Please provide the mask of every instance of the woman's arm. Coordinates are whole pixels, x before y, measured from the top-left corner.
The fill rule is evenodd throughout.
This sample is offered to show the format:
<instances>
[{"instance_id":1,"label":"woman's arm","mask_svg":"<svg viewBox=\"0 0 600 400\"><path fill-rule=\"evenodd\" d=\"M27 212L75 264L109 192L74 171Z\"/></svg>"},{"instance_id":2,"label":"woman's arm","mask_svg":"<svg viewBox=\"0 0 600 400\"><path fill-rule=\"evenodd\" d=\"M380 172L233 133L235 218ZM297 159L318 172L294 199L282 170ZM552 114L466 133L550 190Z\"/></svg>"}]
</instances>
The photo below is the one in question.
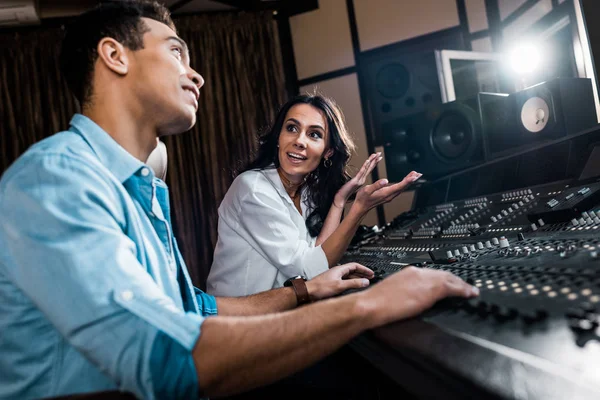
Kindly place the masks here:
<instances>
[{"instance_id":1,"label":"woman's arm","mask_svg":"<svg viewBox=\"0 0 600 400\"><path fill-rule=\"evenodd\" d=\"M381 179L373 184L362 187L358 192L355 200L346 217L329 237L321 246L327 259L329 267L336 266L343 254L346 250L361 221L369 210L379 205L390 201L403 191L411 184L415 181L422 175L412 170L401 182L388 186L388 179Z\"/></svg>"},{"instance_id":2,"label":"woman's arm","mask_svg":"<svg viewBox=\"0 0 600 400\"><path fill-rule=\"evenodd\" d=\"M318 246L325 242L329 237L338 227L343 213L344 207L350 196L364 184L368 176L379 162L382 158L380 152L371 155L365 162L357 174L349 181L337 192L326 218L322 229L317 238L315 245Z\"/></svg>"}]
</instances>

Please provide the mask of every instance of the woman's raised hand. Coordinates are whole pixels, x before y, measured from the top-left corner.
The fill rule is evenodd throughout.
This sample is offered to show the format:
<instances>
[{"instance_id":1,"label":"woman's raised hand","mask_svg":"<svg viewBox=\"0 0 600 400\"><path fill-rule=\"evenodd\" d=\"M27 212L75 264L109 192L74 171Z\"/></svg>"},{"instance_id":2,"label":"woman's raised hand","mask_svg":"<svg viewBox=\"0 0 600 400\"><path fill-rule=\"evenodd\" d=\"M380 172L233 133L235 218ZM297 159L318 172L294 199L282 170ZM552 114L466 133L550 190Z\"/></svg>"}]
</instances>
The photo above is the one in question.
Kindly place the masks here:
<instances>
[{"instance_id":1,"label":"woman's raised hand","mask_svg":"<svg viewBox=\"0 0 600 400\"><path fill-rule=\"evenodd\" d=\"M355 201L353 206L359 207L360 213L365 213L369 210L379 205L390 201L398 195L423 175L415 171L411 171L401 182L389 185L387 179L381 179L373 184L364 186L358 190Z\"/></svg>"},{"instance_id":2,"label":"woman's raised hand","mask_svg":"<svg viewBox=\"0 0 600 400\"><path fill-rule=\"evenodd\" d=\"M368 176L382 159L381 153L377 152L372 154L363 164L361 168L356 175L340 188L336 194L333 204L336 207L343 208L351 195L364 185Z\"/></svg>"}]
</instances>

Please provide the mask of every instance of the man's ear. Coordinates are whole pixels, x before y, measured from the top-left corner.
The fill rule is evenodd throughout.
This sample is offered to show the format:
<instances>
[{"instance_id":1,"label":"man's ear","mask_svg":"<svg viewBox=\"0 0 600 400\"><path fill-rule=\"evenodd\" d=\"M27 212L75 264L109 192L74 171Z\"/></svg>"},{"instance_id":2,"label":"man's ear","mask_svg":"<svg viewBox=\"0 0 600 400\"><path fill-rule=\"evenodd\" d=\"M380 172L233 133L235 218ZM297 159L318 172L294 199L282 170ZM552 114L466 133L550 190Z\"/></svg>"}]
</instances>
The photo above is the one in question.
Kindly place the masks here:
<instances>
[{"instance_id":1,"label":"man's ear","mask_svg":"<svg viewBox=\"0 0 600 400\"><path fill-rule=\"evenodd\" d=\"M127 56L125 47L120 43L114 39L109 37L105 37L99 41L97 48L99 59L107 68L120 75L124 75L127 74L129 67L129 61Z\"/></svg>"},{"instance_id":2,"label":"man's ear","mask_svg":"<svg viewBox=\"0 0 600 400\"><path fill-rule=\"evenodd\" d=\"M324 157L325 158L329 158L333 155L334 151L333 149L329 149L325 152Z\"/></svg>"}]
</instances>

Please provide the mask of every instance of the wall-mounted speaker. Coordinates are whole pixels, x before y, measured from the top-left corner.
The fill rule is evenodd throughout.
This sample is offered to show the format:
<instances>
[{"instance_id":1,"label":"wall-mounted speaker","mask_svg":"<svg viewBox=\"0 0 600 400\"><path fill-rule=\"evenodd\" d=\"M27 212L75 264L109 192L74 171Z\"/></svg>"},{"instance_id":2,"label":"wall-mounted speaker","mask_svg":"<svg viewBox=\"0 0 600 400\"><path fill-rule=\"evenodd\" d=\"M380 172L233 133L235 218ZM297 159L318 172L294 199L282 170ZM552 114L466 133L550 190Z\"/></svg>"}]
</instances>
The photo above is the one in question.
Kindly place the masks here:
<instances>
[{"instance_id":1,"label":"wall-mounted speaker","mask_svg":"<svg viewBox=\"0 0 600 400\"><path fill-rule=\"evenodd\" d=\"M591 80L586 78L559 78L527 88L522 91L512 94L515 103L517 123L521 139L525 143L537 141L540 137L549 138L557 138L582 131L597 124L597 120Z\"/></svg>"},{"instance_id":2,"label":"wall-mounted speaker","mask_svg":"<svg viewBox=\"0 0 600 400\"><path fill-rule=\"evenodd\" d=\"M479 99L476 97L468 100L458 101L432 106L425 111L393 120L384 124L382 128L386 157L386 167L389 179L393 181L400 181L411 169L422 173L429 179L442 176L451 172L481 163L485 160L484 147L479 111Z\"/></svg>"},{"instance_id":3,"label":"wall-mounted speaker","mask_svg":"<svg viewBox=\"0 0 600 400\"><path fill-rule=\"evenodd\" d=\"M360 73L364 82L369 108L369 118L374 131L375 144L382 143L382 125L404 116L413 114L422 111L429 106L441 103L441 94L434 50L439 48L460 50L464 49L464 38L460 29L452 28L392 45L360 53Z\"/></svg>"},{"instance_id":4,"label":"wall-mounted speaker","mask_svg":"<svg viewBox=\"0 0 600 400\"><path fill-rule=\"evenodd\" d=\"M515 148L523 145L522 135L516 119L516 108L514 99L507 94L497 93L479 93L478 98L478 102L485 148L486 159L491 159L502 156Z\"/></svg>"}]
</instances>

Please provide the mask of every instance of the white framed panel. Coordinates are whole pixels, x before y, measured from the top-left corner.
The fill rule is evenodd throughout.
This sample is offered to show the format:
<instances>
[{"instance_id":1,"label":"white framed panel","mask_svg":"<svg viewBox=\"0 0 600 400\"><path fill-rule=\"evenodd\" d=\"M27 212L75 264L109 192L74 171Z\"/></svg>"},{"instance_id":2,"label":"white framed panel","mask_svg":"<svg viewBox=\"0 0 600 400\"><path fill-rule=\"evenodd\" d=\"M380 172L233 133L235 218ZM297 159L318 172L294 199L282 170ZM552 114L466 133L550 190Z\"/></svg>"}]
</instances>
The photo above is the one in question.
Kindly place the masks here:
<instances>
[{"instance_id":1,"label":"white framed panel","mask_svg":"<svg viewBox=\"0 0 600 400\"><path fill-rule=\"evenodd\" d=\"M355 65L349 22L345 0L320 0L318 9L290 17L290 26L298 79L303 79Z\"/></svg>"},{"instance_id":2,"label":"white framed panel","mask_svg":"<svg viewBox=\"0 0 600 400\"><path fill-rule=\"evenodd\" d=\"M369 155L362 111L357 75L354 73L348 75L301 87L300 93L312 93L316 90L317 92L333 99L340 107L344 114L349 131L352 132L356 147L356 150L351 159L350 163L355 173L360 168ZM378 221L375 208L367 214L362 224L371 225L377 225ZM368 183L372 182L369 177Z\"/></svg>"},{"instance_id":3,"label":"white framed panel","mask_svg":"<svg viewBox=\"0 0 600 400\"><path fill-rule=\"evenodd\" d=\"M360 45L360 50L364 51L428 34L441 30L458 26L460 24L457 7L456 0L428 0L408 1L386 0L355 0L354 4Z\"/></svg>"}]
</instances>

